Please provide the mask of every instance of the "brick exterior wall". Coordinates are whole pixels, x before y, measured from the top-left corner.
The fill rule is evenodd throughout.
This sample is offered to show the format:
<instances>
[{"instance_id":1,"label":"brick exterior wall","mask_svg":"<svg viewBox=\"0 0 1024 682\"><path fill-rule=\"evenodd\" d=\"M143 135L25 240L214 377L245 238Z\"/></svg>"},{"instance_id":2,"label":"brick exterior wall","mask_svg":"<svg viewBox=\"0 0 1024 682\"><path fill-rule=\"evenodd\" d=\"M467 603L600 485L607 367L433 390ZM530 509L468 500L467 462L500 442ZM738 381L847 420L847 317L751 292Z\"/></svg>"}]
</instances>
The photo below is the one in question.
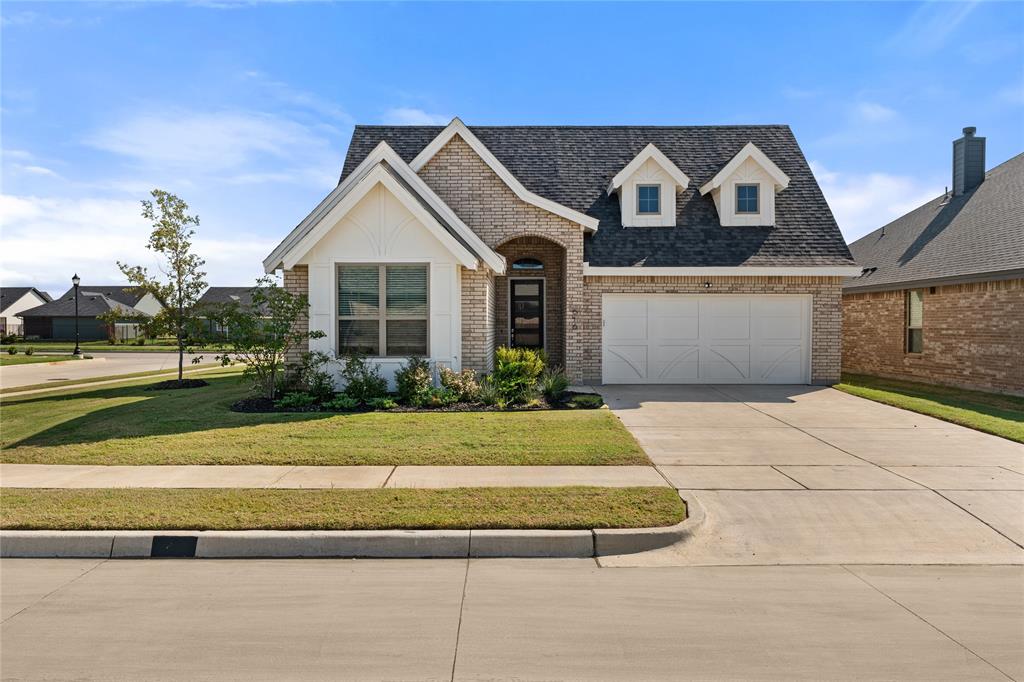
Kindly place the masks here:
<instances>
[{"instance_id":1,"label":"brick exterior wall","mask_svg":"<svg viewBox=\"0 0 1024 682\"><path fill-rule=\"evenodd\" d=\"M461 281L462 347L462 367L486 373L493 369L493 359L495 344L495 282L494 273L483 265L476 270L463 269Z\"/></svg>"},{"instance_id":2,"label":"brick exterior wall","mask_svg":"<svg viewBox=\"0 0 1024 682\"><path fill-rule=\"evenodd\" d=\"M564 317L566 288L564 278L565 249L546 239L535 237L523 237L504 243L497 251L505 257L509 267L507 275L496 277L495 298L496 307L495 330L495 346L509 345L509 277L544 277L544 302L545 347L550 366L565 366L564 344L565 338ZM543 264L543 269L516 272L511 269L512 263L522 258L535 258Z\"/></svg>"},{"instance_id":3,"label":"brick exterior wall","mask_svg":"<svg viewBox=\"0 0 1024 682\"><path fill-rule=\"evenodd\" d=\"M577 316L583 304L583 287L570 284L582 282L583 244L583 227L521 200L508 187L460 137L456 136L419 171L420 176L443 201L490 247L500 251L500 247L511 240L527 236L543 237L565 250L564 277L569 285L563 295L565 314L563 348L578 348L580 328ZM474 333L472 325L463 320L463 366L487 372L492 362L495 341L500 331L495 327L503 323L496 317L491 317L491 335ZM468 309L465 300L466 293L478 285L474 271L463 269L462 282L464 302L463 311ZM570 354L565 358L567 371L573 378L582 375L578 354ZM481 364L483 357L489 358L485 364Z\"/></svg>"},{"instance_id":4,"label":"brick exterior wall","mask_svg":"<svg viewBox=\"0 0 1024 682\"><path fill-rule=\"evenodd\" d=\"M844 330L843 370L848 372L914 380L946 385L1024 395L1024 279L952 285L923 289L923 353L909 354L905 352L906 290L847 294L843 296Z\"/></svg>"},{"instance_id":5,"label":"brick exterior wall","mask_svg":"<svg viewBox=\"0 0 1024 682\"><path fill-rule=\"evenodd\" d=\"M644 294L667 293L712 295L719 294L812 294L811 382L817 384L833 384L839 380L841 359L842 314L841 309L841 277L587 277L584 284L583 327L579 352L581 376L575 379L593 383L601 382L602 344L602 295L614 293ZM705 282L711 282L711 288L704 287Z\"/></svg>"},{"instance_id":6,"label":"brick exterior wall","mask_svg":"<svg viewBox=\"0 0 1024 682\"><path fill-rule=\"evenodd\" d=\"M284 270L283 288L290 293L309 296L309 286L308 265L296 265L292 270ZM307 338L297 346L290 349L286 354L284 360L286 366L299 364L303 353L307 352L309 347ZM300 317L295 326L296 330L304 333L309 331L308 314Z\"/></svg>"}]
</instances>

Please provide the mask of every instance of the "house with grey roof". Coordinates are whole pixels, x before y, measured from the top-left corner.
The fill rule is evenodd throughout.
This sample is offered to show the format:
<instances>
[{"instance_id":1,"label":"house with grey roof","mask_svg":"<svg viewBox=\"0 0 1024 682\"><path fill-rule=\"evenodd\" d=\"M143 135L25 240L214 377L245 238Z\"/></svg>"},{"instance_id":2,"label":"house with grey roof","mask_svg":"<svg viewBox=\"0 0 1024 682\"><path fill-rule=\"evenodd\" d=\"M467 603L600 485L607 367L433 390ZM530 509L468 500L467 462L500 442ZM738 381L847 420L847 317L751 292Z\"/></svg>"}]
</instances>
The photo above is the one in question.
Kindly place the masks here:
<instances>
[{"instance_id":1,"label":"house with grey roof","mask_svg":"<svg viewBox=\"0 0 1024 682\"><path fill-rule=\"evenodd\" d=\"M219 314L231 307L236 306L243 309L251 309L253 305L253 294L259 287L247 286L249 287L209 287L197 301L196 308L199 318L202 322L205 333L213 337L226 337L227 331L222 321L218 319Z\"/></svg>"},{"instance_id":2,"label":"house with grey roof","mask_svg":"<svg viewBox=\"0 0 1024 682\"><path fill-rule=\"evenodd\" d=\"M162 307L152 294L131 286L119 285L92 286L81 284L78 290L77 313L80 340L105 340L111 338L112 331L107 323L98 317L114 310L123 314L112 332L123 338L135 338L138 334L138 319L154 316ZM76 309L75 290L73 286L61 296L48 302L21 312L25 339L73 340L75 336Z\"/></svg>"},{"instance_id":3,"label":"house with grey roof","mask_svg":"<svg viewBox=\"0 0 1024 682\"><path fill-rule=\"evenodd\" d=\"M22 322L19 316L22 311L35 307L52 300L51 295L34 287L0 287L0 335L9 334L21 335L22 331Z\"/></svg>"},{"instance_id":4,"label":"house with grey roof","mask_svg":"<svg viewBox=\"0 0 1024 682\"><path fill-rule=\"evenodd\" d=\"M283 271L285 288L310 297L309 328L324 332L309 348L339 355L362 353L389 375L411 356L425 357L440 365L489 372L498 345L540 348L575 381L598 383L833 383L840 377L841 291L843 278L860 273L790 127L782 125L706 126L468 126L456 118L447 126L355 126L338 185L263 260L266 272Z\"/></svg>"},{"instance_id":5,"label":"house with grey roof","mask_svg":"<svg viewBox=\"0 0 1024 682\"><path fill-rule=\"evenodd\" d=\"M1024 153L985 171L985 141L971 126L952 144L952 189L849 245L862 270L843 285L844 325L843 369L849 372L910 379L961 387L1024 394Z\"/></svg>"}]
</instances>

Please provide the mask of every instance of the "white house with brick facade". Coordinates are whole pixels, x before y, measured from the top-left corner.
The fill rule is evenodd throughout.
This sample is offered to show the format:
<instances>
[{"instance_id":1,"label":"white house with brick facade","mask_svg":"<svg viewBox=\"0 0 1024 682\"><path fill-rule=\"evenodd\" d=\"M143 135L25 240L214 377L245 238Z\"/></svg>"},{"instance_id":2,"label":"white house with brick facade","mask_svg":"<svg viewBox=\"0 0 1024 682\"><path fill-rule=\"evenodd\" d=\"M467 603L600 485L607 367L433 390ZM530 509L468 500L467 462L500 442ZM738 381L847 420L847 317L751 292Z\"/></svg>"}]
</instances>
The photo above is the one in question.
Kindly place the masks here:
<instances>
[{"instance_id":1,"label":"white house with brick facade","mask_svg":"<svg viewBox=\"0 0 1024 682\"><path fill-rule=\"evenodd\" d=\"M337 356L358 353L374 359L388 376L410 356L425 357L438 364L489 372L497 345L545 348L552 364L563 366L573 381L595 383L834 383L840 376L842 278L859 273L793 134L787 126L618 127L468 127L456 118L447 126L356 126L338 186L264 260L266 272L283 271L286 288L310 296L309 327L325 333L309 345Z\"/></svg>"}]
</instances>

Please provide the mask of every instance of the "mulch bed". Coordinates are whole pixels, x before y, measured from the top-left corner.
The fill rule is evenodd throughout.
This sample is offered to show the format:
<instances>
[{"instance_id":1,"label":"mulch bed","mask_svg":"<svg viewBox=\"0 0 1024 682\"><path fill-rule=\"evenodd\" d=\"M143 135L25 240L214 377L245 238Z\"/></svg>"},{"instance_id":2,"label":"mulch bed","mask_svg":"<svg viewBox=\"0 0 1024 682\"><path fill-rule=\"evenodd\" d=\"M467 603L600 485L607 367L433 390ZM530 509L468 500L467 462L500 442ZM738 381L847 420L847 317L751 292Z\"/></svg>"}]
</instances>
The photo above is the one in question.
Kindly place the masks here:
<instances>
[{"instance_id":1,"label":"mulch bed","mask_svg":"<svg viewBox=\"0 0 1024 682\"><path fill-rule=\"evenodd\" d=\"M378 411L396 413L445 413L468 412L521 412L569 409L597 409L589 407L572 407L569 403L577 395L593 395L584 393L567 392L560 401L553 404L542 401L539 405L527 406L516 406L503 408L479 403L456 403L448 406L430 407L417 407L402 405L386 410L377 410L363 406L344 411L344 413L360 413ZM233 403L230 409L235 412L252 413L342 413L342 411L325 409L318 404L300 408L287 408L275 406L275 402L265 397L248 397Z\"/></svg>"},{"instance_id":2,"label":"mulch bed","mask_svg":"<svg viewBox=\"0 0 1024 682\"><path fill-rule=\"evenodd\" d=\"M207 381L200 379L184 379L180 382L176 379L171 379L147 386L144 390L161 390L184 389L205 387L209 385Z\"/></svg>"}]
</instances>

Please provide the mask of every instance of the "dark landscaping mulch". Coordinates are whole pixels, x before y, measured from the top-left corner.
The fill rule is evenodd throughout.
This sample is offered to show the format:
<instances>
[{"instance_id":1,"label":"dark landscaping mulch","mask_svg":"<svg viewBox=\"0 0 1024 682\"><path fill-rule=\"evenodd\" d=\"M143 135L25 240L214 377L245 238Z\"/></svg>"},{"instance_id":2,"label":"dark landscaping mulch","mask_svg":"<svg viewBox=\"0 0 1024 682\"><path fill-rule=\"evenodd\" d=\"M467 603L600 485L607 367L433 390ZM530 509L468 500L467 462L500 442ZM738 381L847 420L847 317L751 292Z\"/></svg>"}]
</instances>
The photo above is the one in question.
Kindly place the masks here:
<instances>
[{"instance_id":1,"label":"dark landscaping mulch","mask_svg":"<svg viewBox=\"0 0 1024 682\"><path fill-rule=\"evenodd\" d=\"M529 406L515 406L503 408L477 403L456 403L448 406L428 407L417 407L402 405L390 409L378 411L398 413L446 413L469 412L521 412L572 409L596 409L596 407L574 407L570 405L572 398L582 395L594 395L585 393L567 392L560 401L549 403L542 400L540 404ZM320 404L297 408L278 407L275 402L265 397L248 397L231 404L231 411L246 413L307 413L311 412L340 413L340 411L324 409ZM376 411L372 408L362 406L353 410L345 411L345 413L359 413Z\"/></svg>"},{"instance_id":2,"label":"dark landscaping mulch","mask_svg":"<svg viewBox=\"0 0 1024 682\"><path fill-rule=\"evenodd\" d=\"M162 390L183 389L204 387L209 385L207 381L200 379L184 379L180 382L176 379L171 379L153 384L145 387L145 390Z\"/></svg>"}]
</instances>

